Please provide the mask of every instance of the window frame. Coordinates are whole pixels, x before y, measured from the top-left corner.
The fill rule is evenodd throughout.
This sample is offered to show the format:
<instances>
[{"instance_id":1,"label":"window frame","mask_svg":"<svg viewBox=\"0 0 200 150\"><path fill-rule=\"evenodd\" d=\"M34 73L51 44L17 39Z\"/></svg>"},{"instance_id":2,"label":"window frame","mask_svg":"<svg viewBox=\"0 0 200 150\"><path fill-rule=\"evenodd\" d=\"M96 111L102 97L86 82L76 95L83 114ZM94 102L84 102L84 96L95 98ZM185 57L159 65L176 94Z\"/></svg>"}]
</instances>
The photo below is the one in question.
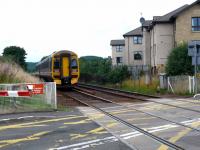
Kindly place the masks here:
<instances>
[{"instance_id":1,"label":"window frame","mask_svg":"<svg viewBox=\"0 0 200 150\"><path fill-rule=\"evenodd\" d=\"M143 59L143 52L141 51L134 51L133 55L133 59L136 61L142 61ZM135 59L135 55L137 54L140 54L141 55L141 59Z\"/></svg>"},{"instance_id":2,"label":"window frame","mask_svg":"<svg viewBox=\"0 0 200 150\"><path fill-rule=\"evenodd\" d=\"M78 67L78 62L76 58L72 58L71 61L71 68L73 69L77 69ZM76 62L75 63L75 64L72 63Z\"/></svg>"},{"instance_id":3,"label":"window frame","mask_svg":"<svg viewBox=\"0 0 200 150\"><path fill-rule=\"evenodd\" d=\"M191 20L191 28L192 32L200 32L200 16L195 16L197 17L192 17ZM198 19L196 21L197 25L193 25L193 21L194 23L193 19ZM196 29L195 30L195 28L196 28Z\"/></svg>"},{"instance_id":4,"label":"window frame","mask_svg":"<svg viewBox=\"0 0 200 150\"><path fill-rule=\"evenodd\" d=\"M53 68L55 69L59 69L61 64L60 63L60 59L56 58L54 59Z\"/></svg>"},{"instance_id":5,"label":"window frame","mask_svg":"<svg viewBox=\"0 0 200 150\"><path fill-rule=\"evenodd\" d=\"M133 36L133 43L136 44L142 44L143 40L143 37L138 35L137 36Z\"/></svg>"},{"instance_id":6,"label":"window frame","mask_svg":"<svg viewBox=\"0 0 200 150\"><path fill-rule=\"evenodd\" d=\"M122 64L123 62L123 57L119 57L116 57L116 63L118 64ZM118 59L118 58L119 58L119 62ZM120 58L121 58L121 59L120 60Z\"/></svg>"},{"instance_id":7,"label":"window frame","mask_svg":"<svg viewBox=\"0 0 200 150\"><path fill-rule=\"evenodd\" d=\"M123 50L123 46L121 45L117 45L116 48L116 52L122 52Z\"/></svg>"}]
</instances>

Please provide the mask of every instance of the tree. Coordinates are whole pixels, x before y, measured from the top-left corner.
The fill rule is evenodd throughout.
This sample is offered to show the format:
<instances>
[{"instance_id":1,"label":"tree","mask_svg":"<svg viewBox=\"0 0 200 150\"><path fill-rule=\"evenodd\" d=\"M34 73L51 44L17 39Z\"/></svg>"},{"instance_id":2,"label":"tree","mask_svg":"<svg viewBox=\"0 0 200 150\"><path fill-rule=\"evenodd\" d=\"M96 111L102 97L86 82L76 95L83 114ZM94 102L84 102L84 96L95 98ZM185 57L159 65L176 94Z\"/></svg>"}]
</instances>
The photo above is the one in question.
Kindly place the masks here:
<instances>
[{"instance_id":1,"label":"tree","mask_svg":"<svg viewBox=\"0 0 200 150\"><path fill-rule=\"evenodd\" d=\"M130 75L129 70L128 72L128 67L126 66L115 66L115 68L114 66L109 74L109 80L110 82L115 84L116 83L122 83L123 80L127 79Z\"/></svg>"},{"instance_id":2,"label":"tree","mask_svg":"<svg viewBox=\"0 0 200 150\"><path fill-rule=\"evenodd\" d=\"M192 75L193 73L192 59L189 55L188 57L188 51L187 47L188 47L186 43L181 43L183 44L177 45L179 46L173 49L168 57L168 60L166 66L166 73L169 75Z\"/></svg>"},{"instance_id":3,"label":"tree","mask_svg":"<svg viewBox=\"0 0 200 150\"><path fill-rule=\"evenodd\" d=\"M27 55L25 50L23 50L25 49L20 47L14 46L9 46L11 47L6 47L3 51L3 56L8 58L12 60L18 64L23 68L26 69L26 65L25 61L26 57L25 56Z\"/></svg>"}]
</instances>

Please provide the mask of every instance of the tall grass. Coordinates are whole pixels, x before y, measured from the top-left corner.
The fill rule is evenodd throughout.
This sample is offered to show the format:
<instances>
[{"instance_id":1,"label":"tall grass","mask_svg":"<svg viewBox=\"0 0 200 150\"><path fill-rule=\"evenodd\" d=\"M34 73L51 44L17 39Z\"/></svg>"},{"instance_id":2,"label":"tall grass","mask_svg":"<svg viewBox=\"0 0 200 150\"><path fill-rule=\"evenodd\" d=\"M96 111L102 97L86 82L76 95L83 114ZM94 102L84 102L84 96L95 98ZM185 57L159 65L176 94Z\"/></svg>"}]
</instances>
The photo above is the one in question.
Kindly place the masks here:
<instances>
[{"instance_id":1,"label":"tall grass","mask_svg":"<svg viewBox=\"0 0 200 150\"><path fill-rule=\"evenodd\" d=\"M147 94L156 94L158 91L159 81L157 77L153 77L150 84L146 84L145 81L145 77L143 76L141 77L137 80L131 80L133 79L126 80L123 82L122 83L122 87L120 88L127 90L134 91Z\"/></svg>"},{"instance_id":2,"label":"tall grass","mask_svg":"<svg viewBox=\"0 0 200 150\"><path fill-rule=\"evenodd\" d=\"M22 82L27 83L25 82L31 83L38 82L41 81L37 78L27 73L18 65L10 60L7 60L1 57L0 58L0 83L17 83Z\"/></svg>"},{"instance_id":3,"label":"tall grass","mask_svg":"<svg viewBox=\"0 0 200 150\"><path fill-rule=\"evenodd\" d=\"M121 84L110 85L106 85L110 87L119 88L125 90L137 92L147 94L151 94L153 95L157 93L158 92L160 92L158 88L159 86L159 81L158 77L152 77L151 83L147 85L145 82L145 76L141 76L138 80L128 79L124 80Z\"/></svg>"}]
</instances>

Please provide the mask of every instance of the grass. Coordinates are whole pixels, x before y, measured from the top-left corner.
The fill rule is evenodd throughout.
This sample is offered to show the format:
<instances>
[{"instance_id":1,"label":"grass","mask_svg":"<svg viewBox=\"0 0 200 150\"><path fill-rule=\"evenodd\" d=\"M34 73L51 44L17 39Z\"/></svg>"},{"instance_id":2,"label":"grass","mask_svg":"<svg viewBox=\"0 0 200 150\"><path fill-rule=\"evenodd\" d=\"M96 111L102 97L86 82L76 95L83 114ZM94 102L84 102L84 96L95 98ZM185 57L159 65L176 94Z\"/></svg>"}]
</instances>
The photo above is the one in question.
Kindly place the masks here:
<instances>
[{"instance_id":1,"label":"grass","mask_svg":"<svg viewBox=\"0 0 200 150\"><path fill-rule=\"evenodd\" d=\"M58 110L59 111L63 111L67 112L71 111L71 109L67 107L62 105L58 105L57 111Z\"/></svg>"},{"instance_id":2,"label":"grass","mask_svg":"<svg viewBox=\"0 0 200 150\"><path fill-rule=\"evenodd\" d=\"M16 105L14 105L14 100L13 98L5 97L0 97L0 110L3 111L7 110L7 109L11 111L21 112L32 111L52 110L52 106L51 105L46 103L42 97L40 98L33 97L23 98L21 97L15 98L16 102Z\"/></svg>"},{"instance_id":3,"label":"grass","mask_svg":"<svg viewBox=\"0 0 200 150\"><path fill-rule=\"evenodd\" d=\"M167 91L165 90L161 90L157 87L159 87L159 81L157 77L153 77L151 83L147 85L145 82L145 77L143 76L138 80L136 80L128 79L124 81L120 84L114 84L116 85L110 84L106 84L106 86L114 88L116 88L129 91L143 93L143 94L147 94L156 95L158 93L164 93Z\"/></svg>"},{"instance_id":4,"label":"grass","mask_svg":"<svg viewBox=\"0 0 200 150\"><path fill-rule=\"evenodd\" d=\"M0 58L0 83L34 83L39 82L41 81L37 78L25 72L20 66L15 63L11 61Z\"/></svg>"}]
</instances>

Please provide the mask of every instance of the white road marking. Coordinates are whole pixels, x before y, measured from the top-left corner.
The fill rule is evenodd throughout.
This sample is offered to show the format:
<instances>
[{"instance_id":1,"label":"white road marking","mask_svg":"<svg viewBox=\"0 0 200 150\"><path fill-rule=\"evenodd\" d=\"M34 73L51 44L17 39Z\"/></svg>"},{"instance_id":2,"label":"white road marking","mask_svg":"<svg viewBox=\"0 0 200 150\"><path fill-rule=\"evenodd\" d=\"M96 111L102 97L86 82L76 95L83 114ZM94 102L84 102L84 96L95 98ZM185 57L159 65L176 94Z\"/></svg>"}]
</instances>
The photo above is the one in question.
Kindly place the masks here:
<instances>
[{"instance_id":1,"label":"white road marking","mask_svg":"<svg viewBox=\"0 0 200 150\"><path fill-rule=\"evenodd\" d=\"M24 117L13 118L9 118L1 119L0 122L5 121L7 121L19 119L31 118L35 116L22 116Z\"/></svg>"},{"instance_id":2,"label":"white road marking","mask_svg":"<svg viewBox=\"0 0 200 150\"><path fill-rule=\"evenodd\" d=\"M48 150L60 150L65 149L74 148L78 146L83 146L81 147L85 146L84 147L86 146L87 147L91 145L91 144L100 143L100 142L104 144L106 141L106 143L111 142L117 141L119 140L115 138L117 137L111 136L109 137L105 137L107 138L93 140L85 142L83 142L79 143L66 146L64 146L57 148L51 148Z\"/></svg>"},{"instance_id":3,"label":"white road marking","mask_svg":"<svg viewBox=\"0 0 200 150\"><path fill-rule=\"evenodd\" d=\"M64 146L56 148L51 148L48 150L61 150L66 149L75 150L79 150L92 147L93 146L98 145L102 145L108 143L119 141L115 136L112 136L101 139L91 140L92 141L83 142L66 146ZM179 125L173 124L168 124L164 125L155 127L148 128L146 129L149 133L153 133L170 129L179 127ZM135 132L132 132L120 135L120 136L123 140L127 140L133 138L143 135L143 134L137 131L133 131ZM196 118L198 119L189 120L180 122L186 125L187 124L192 124L193 122L200 121L200 118Z\"/></svg>"},{"instance_id":4,"label":"white road marking","mask_svg":"<svg viewBox=\"0 0 200 150\"><path fill-rule=\"evenodd\" d=\"M29 118L37 118L35 117L40 118L54 118L57 116L21 116L23 117L11 118L0 119L0 122L13 120L17 120Z\"/></svg>"}]
</instances>

